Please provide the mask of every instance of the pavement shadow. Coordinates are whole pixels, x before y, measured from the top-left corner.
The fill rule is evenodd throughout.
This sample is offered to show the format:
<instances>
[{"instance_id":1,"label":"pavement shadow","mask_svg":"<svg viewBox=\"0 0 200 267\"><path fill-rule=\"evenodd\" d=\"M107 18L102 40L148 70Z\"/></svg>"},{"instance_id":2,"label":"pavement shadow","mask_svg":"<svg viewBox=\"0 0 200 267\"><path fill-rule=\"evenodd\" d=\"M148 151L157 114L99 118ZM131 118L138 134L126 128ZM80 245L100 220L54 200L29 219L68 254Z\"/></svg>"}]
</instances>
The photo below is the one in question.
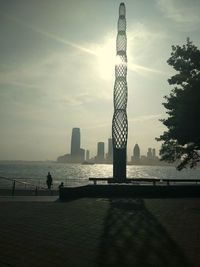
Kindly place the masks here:
<instances>
[{"instance_id":1,"label":"pavement shadow","mask_svg":"<svg viewBox=\"0 0 200 267\"><path fill-rule=\"evenodd\" d=\"M190 266L186 257L175 242L169 235L165 229L151 213L146 209L143 199L112 199L110 202L110 207L107 215L105 219L104 230L100 243L100 252L98 262L100 266L116 267L123 266L130 267L128 266L141 267L186 267Z\"/></svg>"},{"instance_id":2,"label":"pavement shadow","mask_svg":"<svg viewBox=\"0 0 200 267\"><path fill-rule=\"evenodd\" d=\"M59 198L58 196L58 200L57 198L55 201L56 202L64 203L71 202L81 199L81 197L76 197L64 199L64 200Z\"/></svg>"}]
</instances>

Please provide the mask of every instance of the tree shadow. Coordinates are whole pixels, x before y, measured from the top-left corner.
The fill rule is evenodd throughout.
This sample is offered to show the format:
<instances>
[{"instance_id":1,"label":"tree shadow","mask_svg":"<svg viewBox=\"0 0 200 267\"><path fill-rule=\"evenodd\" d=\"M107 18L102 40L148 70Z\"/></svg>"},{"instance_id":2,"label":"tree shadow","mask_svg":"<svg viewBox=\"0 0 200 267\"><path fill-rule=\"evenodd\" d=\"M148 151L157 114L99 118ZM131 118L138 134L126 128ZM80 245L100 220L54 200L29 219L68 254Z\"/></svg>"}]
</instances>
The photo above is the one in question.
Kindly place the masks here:
<instances>
[{"instance_id":1,"label":"tree shadow","mask_svg":"<svg viewBox=\"0 0 200 267\"><path fill-rule=\"evenodd\" d=\"M110 208L105 220L104 230L100 245L100 252L98 262L100 266L111 266L116 267L120 266L149 267L186 267L190 266L186 257L164 228L158 221L147 209L142 199L114 199L110 201Z\"/></svg>"}]
</instances>

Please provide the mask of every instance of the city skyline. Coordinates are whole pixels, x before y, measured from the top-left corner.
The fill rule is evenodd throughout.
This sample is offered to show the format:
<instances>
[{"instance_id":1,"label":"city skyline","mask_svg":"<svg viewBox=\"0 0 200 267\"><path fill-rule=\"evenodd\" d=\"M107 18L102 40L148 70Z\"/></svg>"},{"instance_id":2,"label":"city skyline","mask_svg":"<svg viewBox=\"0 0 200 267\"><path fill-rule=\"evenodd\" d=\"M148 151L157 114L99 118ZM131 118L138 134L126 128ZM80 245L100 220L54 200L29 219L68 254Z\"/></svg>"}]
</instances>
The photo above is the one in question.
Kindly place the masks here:
<instances>
[{"instance_id":1,"label":"city skyline","mask_svg":"<svg viewBox=\"0 0 200 267\"><path fill-rule=\"evenodd\" d=\"M1 36L0 51L0 123L1 127L0 138L0 160L55 160L59 154L64 154L66 150L70 152L70 143L71 129L78 125L82 132L82 147L90 150L90 154L94 156L96 149L96 140L107 140L111 135L112 110L115 55L116 20L119 3L113 0L109 1L88 0L44 1L23 0L13 1L1 0L0 32ZM128 26L127 30L128 42L127 53L128 59L128 71L127 80L129 85L128 116L129 133L127 146L129 159L135 142L140 144L141 154L145 153L146 148L154 146L158 152L161 144L155 140L165 129L159 120L166 116L164 108L162 104L164 96L169 94L172 87L168 85L167 80L175 72L166 64L171 52L171 46L177 44L181 45L185 43L188 36L196 44L200 44L200 2L194 0L189 2L185 0L168 0L138 1L126 0Z\"/></svg>"},{"instance_id":2,"label":"city skyline","mask_svg":"<svg viewBox=\"0 0 200 267\"><path fill-rule=\"evenodd\" d=\"M96 140L96 152L91 155L90 151L86 148L81 148L81 129L77 127L72 129L71 136L71 146L69 151L65 151L65 155L60 155L56 158L58 162L67 163L84 163L82 162L89 163L97 163L113 164L113 145L112 138L107 138L107 141L103 140L103 141ZM140 153L140 148L137 142L132 149L131 147L131 156L127 155L127 162L135 164L152 163L163 164L159 162L159 158L156 154L156 149L148 147L144 153Z\"/></svg>"}]
</instances>

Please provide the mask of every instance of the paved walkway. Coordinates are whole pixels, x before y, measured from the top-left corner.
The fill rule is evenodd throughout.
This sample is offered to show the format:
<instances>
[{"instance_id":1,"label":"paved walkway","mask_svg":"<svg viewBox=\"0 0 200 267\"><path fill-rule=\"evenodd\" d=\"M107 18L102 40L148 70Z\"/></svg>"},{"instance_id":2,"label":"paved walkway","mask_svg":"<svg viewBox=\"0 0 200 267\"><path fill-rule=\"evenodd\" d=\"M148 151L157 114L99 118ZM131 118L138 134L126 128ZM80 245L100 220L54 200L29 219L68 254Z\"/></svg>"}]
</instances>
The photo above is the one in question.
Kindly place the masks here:
<instances>
[{"instance_id":1,"label":"paved walkway","mask_svg":"<svg viewBox=\"0 0 200 267\"><path fill-rule=\"evenodd\" d=\"M59 197L57 196L0 196L0 202L54 202L59 200Z\"/></svg>"},{"instance_id":2,"label":"paved walkway","mask_svg":"<svg viewBox=\"0 0 200 267\"><path fill-rule=\"evenodd\" d=\"M74 267L102 267L106 266L115 267L121 266L146 267L200 267L200 232L199 228L200 216L200 198L175 199L79 199L67 202L59 202L53 197L40 197L25 197L23 202L21 198L14 197L12 201L5 199L0 201L0 266L25 267L57 267L61 266Z\"/></svg>"},{"instance_id":3,"label":"paved walkway","mask_svg":"<svg viewBox=\"0 0 200 267\"><path fill-rule=\"evenodd\" d=\"M14 193L14 196L37 196L35 195L40 196L57 196L59 195L59 191L57 190L51 190L53 191L45 190L39 190L35 191L35 189L30 190L28 189L16 189ZM0 196L12 196L12 190L10 189L0 189Z\"/></svg>"}]
</instances>

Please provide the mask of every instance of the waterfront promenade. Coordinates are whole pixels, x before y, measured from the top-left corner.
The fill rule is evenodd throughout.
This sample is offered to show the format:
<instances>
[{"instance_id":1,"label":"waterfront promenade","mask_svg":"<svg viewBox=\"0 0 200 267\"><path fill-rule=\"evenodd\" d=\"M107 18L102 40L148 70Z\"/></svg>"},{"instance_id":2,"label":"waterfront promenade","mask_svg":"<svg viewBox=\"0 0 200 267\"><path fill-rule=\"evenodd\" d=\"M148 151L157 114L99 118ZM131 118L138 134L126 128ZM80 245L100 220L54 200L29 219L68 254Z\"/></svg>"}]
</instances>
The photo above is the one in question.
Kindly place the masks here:
<instances>
[{"instance_id":1,"label":"waterfront promenade","mask_svg":"<svg viewBox=\"0 0 200 267\"><path fill-rule=\"evenodd\" d=\"M51 266L87 267L114 266L155 267L165 266L184 267L188 266L195 267L200 266L200 231L199 227L200 217L200 198L158 199L136 199L124 198L120 199L90 198L82 198L65 202L59 202L56 196L22 196L10 197L0 196L0 227L1 231L0 240L0 266L40 266L44 267Z\"/></svg>"}]
</instances>

